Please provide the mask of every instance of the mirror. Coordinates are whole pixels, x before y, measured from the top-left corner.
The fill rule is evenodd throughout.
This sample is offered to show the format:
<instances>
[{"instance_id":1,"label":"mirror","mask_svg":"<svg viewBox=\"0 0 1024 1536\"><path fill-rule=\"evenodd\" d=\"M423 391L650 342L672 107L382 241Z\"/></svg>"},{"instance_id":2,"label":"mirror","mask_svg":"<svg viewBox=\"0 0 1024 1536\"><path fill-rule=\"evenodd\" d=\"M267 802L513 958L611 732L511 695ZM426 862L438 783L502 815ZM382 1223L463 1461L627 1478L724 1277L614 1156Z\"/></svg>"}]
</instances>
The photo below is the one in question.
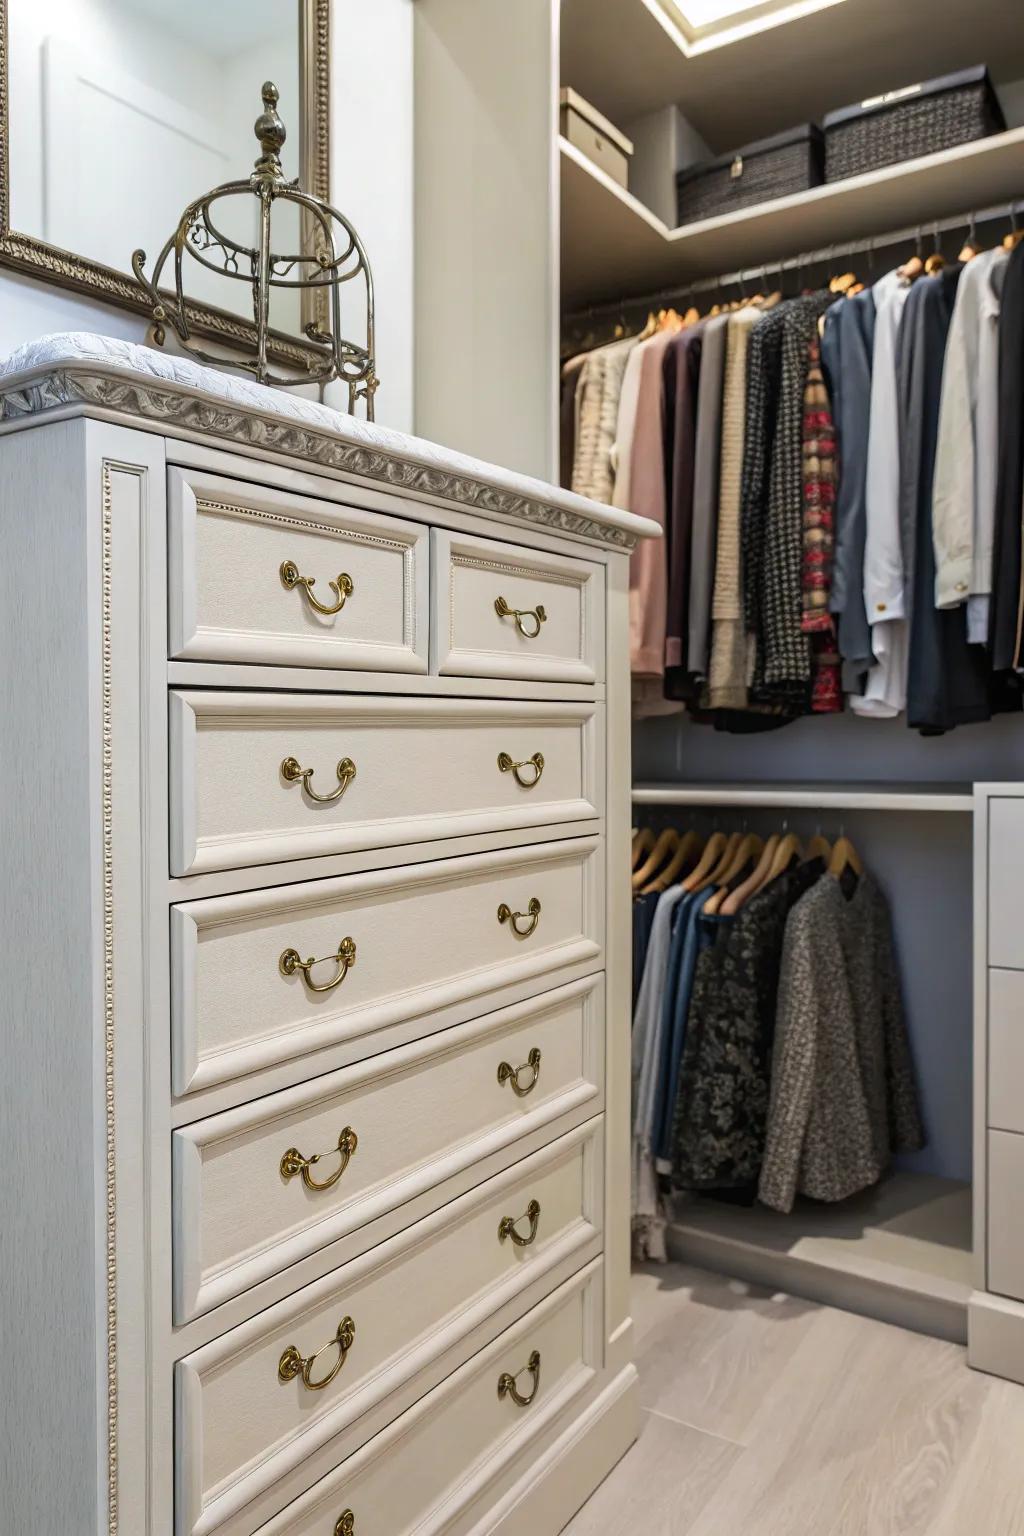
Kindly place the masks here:
<instances>
[{"instance_id":1,"label":"mirror","mask_svg":"<svg viewBox=\"0 0 1024 1536\"><path fill-rule=\"evenodd\" d=\"M320 196L328 196L327 143L314 127L327 123L327 0L0 0L0 65L6 58L7 92L0 121L6 176L0 161L0 260L144 312L149 305L131 275L131 253L140 245L154 261L189 201L219 183L246 178L260 149L253 134L263 80L275 80L289 134L282 156L286 173ZM199 311L199 328L230 337L252 320L250 285L221 280L198 269L188 295ZM271 324L293 336L300 332L302 317L296 292L276 292ZM250 231L232 228L231 236L255 234L255 200Z\"/></svg>"}]
</instances>

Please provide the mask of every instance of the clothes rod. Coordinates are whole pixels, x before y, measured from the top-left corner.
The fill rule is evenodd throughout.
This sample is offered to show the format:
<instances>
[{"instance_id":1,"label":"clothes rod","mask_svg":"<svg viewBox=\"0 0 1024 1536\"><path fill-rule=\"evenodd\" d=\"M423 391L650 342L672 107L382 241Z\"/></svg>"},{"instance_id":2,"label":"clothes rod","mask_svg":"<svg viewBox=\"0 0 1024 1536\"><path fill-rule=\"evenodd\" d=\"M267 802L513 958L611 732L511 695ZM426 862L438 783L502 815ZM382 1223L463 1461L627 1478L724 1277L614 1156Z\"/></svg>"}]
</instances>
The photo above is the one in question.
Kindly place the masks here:
<instances>
[{"instance_id":1,"label":"clothes rod","mask_svg":"<svg viewBox=\"0 0 1024 1536\"><path fill-rule=\"evenodd\" d=\"M960 230L972 235L977 224L1006 219L1015 231L1017 213L1024 209L1024 202L1019 200L938 220L927 220L900 230L850 240L788 258L757 264L728 273L668 286L653 292L587 306L567 313L562 319L565 324L603 314L614 314L632 306L654 308L672 299L682 299L735 286L742 293L752 280L761 278L767 281L773 273L779 276L859 254L915 241L923 252L925 239L930 237L937 245L940 235Z\"/></svg>"},{"instance_id":2,"label":"clothes rod","mask_svg":"<svg viewBox=\"0 0 1024 1536\"><path fill-rule=\"evenodd\" d=\"M857 784L824 783L732 783L718 784L635 784L632 789L632 801L635 806L702 808L724 810L740 808L777 809L781 810L935 812L971 813L973 809L973 792L970 784L864 782Z\"/></svg>"}]
</instances>

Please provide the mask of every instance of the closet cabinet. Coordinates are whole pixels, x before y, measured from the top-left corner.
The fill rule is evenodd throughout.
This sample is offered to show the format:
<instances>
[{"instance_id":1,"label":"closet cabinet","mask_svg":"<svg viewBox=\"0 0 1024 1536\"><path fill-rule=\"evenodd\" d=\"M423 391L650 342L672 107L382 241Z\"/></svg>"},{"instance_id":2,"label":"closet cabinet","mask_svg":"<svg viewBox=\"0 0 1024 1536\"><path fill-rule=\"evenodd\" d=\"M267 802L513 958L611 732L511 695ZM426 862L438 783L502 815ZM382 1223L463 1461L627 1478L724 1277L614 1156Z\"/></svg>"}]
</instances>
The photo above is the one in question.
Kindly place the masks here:
<instances>
[{"instance_id":1,"label":"closet cabinet","mask_svg":"<svg viewBox=\"0 0 1024 1536\"><path fill-rule=\"evenodd\" d=\"M628 1276L629 957L628 552L651 525L522 477L137 347L78 334L23 348L0 375L0 508L5 544L5 928L13 962L4 1002L3 1164L7 1268L0 1306L9 1358L23 1358L0 1412L15 1459L4 1490L4 1529L102 1536L400 1536L414 1531L554 1536L634 1439L637 1419Z\"/></svg>"},{"instance_id":2,"label":"closet cabinet","mask_svg":"<svg viewBox=\"0 0 1024 1536\"><path fill-rule=\"evenodd\" d=\"M1017 783L978 785L975 794L975 1171L975 1253L978 1289L972 1299L969 1322L971 1361L979 1367L1024 1383L1024 941L1020 932L1020 890L1024 860L1024 785Z\"/></svg>"}]
</instances>

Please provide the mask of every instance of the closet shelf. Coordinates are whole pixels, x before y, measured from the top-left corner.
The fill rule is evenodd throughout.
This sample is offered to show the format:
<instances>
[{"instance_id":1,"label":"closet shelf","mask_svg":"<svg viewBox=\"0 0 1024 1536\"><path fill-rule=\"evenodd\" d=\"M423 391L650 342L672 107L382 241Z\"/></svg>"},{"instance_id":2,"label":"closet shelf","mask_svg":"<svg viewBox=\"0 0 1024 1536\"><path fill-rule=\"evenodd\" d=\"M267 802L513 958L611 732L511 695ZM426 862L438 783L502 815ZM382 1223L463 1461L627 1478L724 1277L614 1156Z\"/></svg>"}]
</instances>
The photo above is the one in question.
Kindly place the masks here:
<instances>
[{"instance_id":1,"label":"closet shelf","mask_svg":"<svg viewBox=\"0 0 1024 1536\"><path fill-rule=\"evenodd\" d=\"M766 807L853 810L972 813L973 795L970 784L905 784L865 783L858 784L814 783L767 784L763 783L702 783L635 784L631 793L634 805L733 807Z\"/></svg>"},{"instance_id":2,"label":"closet shelf","mask_svg":"<svg viewBox=\"0 0 1024 1536\"><path fill-rule=\"evenodd\" d=\"M802 1201L788 1217L762 1207L742 1208L709 1200L679 1201L666 1233L670 1258L724 1273L749 1283L849 1310L965 1344L968 1304L973 1286L971 1185L928 1175L896 1172L873 1190L834 1207Z\"/></svg>"},{"instance_id":3,"label":"closet shelf","mask_svg":"<svg viewBox=\"0 0 1024 1536\"><path fill-rule=\"evenodd\" d=\"M564 138L560 138L562 226L562 301L565 309L622 297L797 256L803 251L873 237L920 222L927 233L928 221L1013 201L1024 193L1024 131L1022 127L973 143L779 199L757 207L671 229Z\"/></svg>"}]
</instances>

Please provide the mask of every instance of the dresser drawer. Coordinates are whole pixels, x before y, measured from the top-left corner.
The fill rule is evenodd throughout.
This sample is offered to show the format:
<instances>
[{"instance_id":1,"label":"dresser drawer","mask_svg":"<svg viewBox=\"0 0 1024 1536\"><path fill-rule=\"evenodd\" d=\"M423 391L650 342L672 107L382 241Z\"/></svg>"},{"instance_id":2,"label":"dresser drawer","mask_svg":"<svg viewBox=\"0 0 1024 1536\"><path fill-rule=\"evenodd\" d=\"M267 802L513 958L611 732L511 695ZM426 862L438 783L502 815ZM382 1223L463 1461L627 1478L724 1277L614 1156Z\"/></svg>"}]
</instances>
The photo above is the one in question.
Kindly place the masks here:
<instances>
[{"instance_id":1,"label":"dresser drawer","mask_svg":"<svg viewBox=\"0 0 1024 1536\"><path fill-rule=\"evenodd\" d=\"M989 995L989 1071L988 1122L990 1127L1024 1134L1024 971L990 969L988 973Z\"/></svg>"},{"instance_id":2,"label":"dresser drawer","mask_svg":"<svg viewBox=\"0 0 1024 1536\"><path fill-rule=\"evenodd\" d=\"M993 1130L988 1133L988 1241L987 1272L988 1290L1024 1302L1024 1136Z\"/></svg>"},{"instance_id":3,"label":"dresser drawer","mask_svg":"<svg viewBox=\"0 0 1024 1536\"><path fill-rule=\"evenodd\" d=\"M171 872L175 875L597 817L603 808L601 705L310 694L171 690L170 701Z\"/></svg>"},{"instance_id":4,"label":"dresser drawer","mask_svg":"<svg viewBox=\"0 0 1024 1536\"><path fill-rule=\"evenodd\" d=\"M168 473L169 654L173 658L423 673L428 669L428 629L429 531L420 525L199 472L172 468Z\"/></svg>"},{"instance_id":5,"label":"dresser drawer","mask_svg":"<svg viewBox=\"0 0 1024 1536\"><path fill-rule=\"evenodd\" d=\"M600 1109L603 1083L603 974L284 1091L194 1123L173 1135L175 1321L184 1322L437 1185L439 1202L445 1199L444 1182L505 1148L514 1149L519 1139L574 1111ZM299 1160L317 1155L320 1161L302 1171Z\"/></svg>"},{"instance_id":6,"label":"dresser drawer","mask_svg":"<svg viewBox=\"0 0 1024 1536\"><path fill-rule=\"evenodd\" d=\"M370 1409L486 1324L494 1312L559 1265L584 1263L599 1250L601 1213L600 1120L584 1136L576 1135L479 1187L392 1239L181 1360L176 1367L179 1472L178 1531L193 1536L213 1530L325 1446ZM531 1244L524 1247L505 1235L507 1217ZM541 1207L536 1221L526 1214L532 1201Z\"/></svg>"},{"instance_id":7,"label":"dresser drawer","mask_svg":"<svg viewBox=\"0 0 1024 1536\"><path fill-rule=\"evenodd\" d=\"M603 945L603 844L588 838L482 854L183 903L171 909L173 1054L175 1092L186 1093L346 1040L351 1040L468 1000L480 999L479 1013L497 990L580 963L600 964Z\"/></svg>"},{"instance_id":8,"label":"dresser drawer","mask_svg":"<svg viewBox=\"0 0 1024 1536\"><path fill-rule=\"evenodd\" d=\"M257 1536L415 1536L434 1536L447 1529L518 1456L551 1432L552 1423L590 1385L598 1365L597 1324L601 1306L599 1273L588 1271L570 1281L468 1362L338 1468L258 1530ZM499 1382L513 1375L521 1402L498 1392ZM528 1367L533 1356L537 1356L535 1377Z\"/></svg>"},{"instance_id":9,"label":"dresser drawer","mask_svg":"<svg viewBox=\"0 0 1024 1536\"><path fill-rule=\"evenodd\" d=\"M484 539L434 530L432 534L433 597L432 602L433 668L441 674L590 683L603 679L603 620L604 572L601 566Z\"/></svg>"}]
</instances>

